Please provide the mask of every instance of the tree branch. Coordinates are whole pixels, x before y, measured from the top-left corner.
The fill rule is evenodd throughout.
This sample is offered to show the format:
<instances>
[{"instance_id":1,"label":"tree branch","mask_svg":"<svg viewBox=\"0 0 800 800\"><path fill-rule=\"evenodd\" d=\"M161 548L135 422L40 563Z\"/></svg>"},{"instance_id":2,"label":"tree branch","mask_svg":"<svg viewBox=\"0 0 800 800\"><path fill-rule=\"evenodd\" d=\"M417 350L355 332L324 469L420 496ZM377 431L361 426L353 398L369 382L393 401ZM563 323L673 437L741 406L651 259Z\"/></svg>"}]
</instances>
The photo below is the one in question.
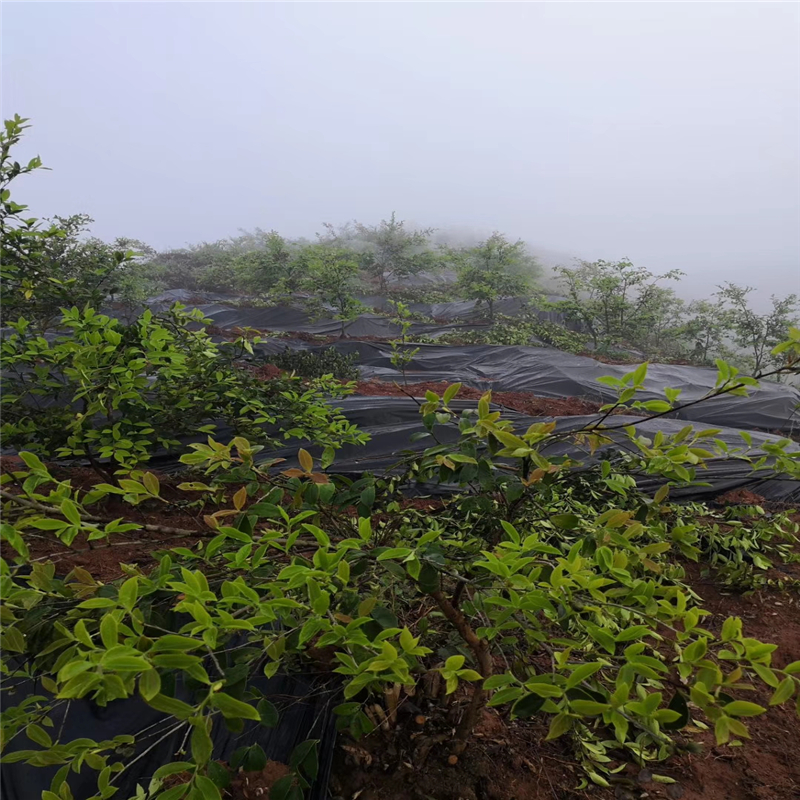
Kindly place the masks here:
<instances>
[{"instance_id":1,"label":"tree branch","mask_svg":"<svg viewBox=\"0 0 800 800\"><path fill-rule=\"evenodd\" d=\"M492 661L488 646L486 641L478 638L461 612L455 607L440 589L431 594L440 609L472 651L484 680L490 677L493 673ZM453 755L458 756L465 750L468 739L477 721L478 716L486 701L486 692L482 687L482 683L476 683L473 687L473 695L470 703L456 730L455 739L451 748Z\"/></svg>"}]
</instances>

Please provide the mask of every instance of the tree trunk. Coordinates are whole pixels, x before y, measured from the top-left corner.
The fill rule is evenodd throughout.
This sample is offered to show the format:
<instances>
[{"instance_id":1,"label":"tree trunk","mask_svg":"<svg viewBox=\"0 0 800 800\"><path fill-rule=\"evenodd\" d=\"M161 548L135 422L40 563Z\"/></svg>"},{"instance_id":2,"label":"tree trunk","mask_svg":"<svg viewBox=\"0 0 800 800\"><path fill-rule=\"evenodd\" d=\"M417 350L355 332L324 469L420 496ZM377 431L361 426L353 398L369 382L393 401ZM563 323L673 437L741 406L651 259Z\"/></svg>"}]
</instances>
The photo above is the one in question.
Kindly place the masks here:
<instances>
[{"instance_id":1,"label":"tree trunk","mask_svg":"<svg viewBox=\"0 0 800 800\"><path fill-rule=\"evenodd\" d=\"M454 607L450 601L442 591L438 590L432 594L440 609L472 651L484 680L488 679L493 673L492 661L487 642L477 637L460 610ZM454 755L458 756L466 749L467 742L478 719L479 714L486 701L487 693L482 687L482 682L473 684L473 693L471 701L457 728L451 750Z\"/></svg>"}]
</instances>

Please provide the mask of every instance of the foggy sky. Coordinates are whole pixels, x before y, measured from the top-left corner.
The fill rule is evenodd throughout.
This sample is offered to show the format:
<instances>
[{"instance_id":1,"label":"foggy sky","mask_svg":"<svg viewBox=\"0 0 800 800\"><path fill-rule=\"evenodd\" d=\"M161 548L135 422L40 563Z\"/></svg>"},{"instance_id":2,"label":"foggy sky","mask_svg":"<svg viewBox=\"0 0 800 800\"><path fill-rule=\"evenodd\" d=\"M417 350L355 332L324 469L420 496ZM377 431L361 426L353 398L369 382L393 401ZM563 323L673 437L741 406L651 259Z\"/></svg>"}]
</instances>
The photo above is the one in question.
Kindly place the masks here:
<instances>
[{"instance_id":1,"label":"foggy sky","mask_svg":"<svg viewBox=\"0 0 800 800\"><path fill-rule=\"evenodd\" d=\"M615 259L625 256L657 272L678 267L689 274L678 291L685 296L704 295L725 279L756 285L761 296L800 290L800 11L795 3L378 4L2 3L2 113L33 118L23 155L39 153L53 170L17 182L14 195L37 215L90 213L99 237L132 236L161 248L234 235L239 228L274 228L289 236L312 235L325 222L376 221L393 211L420 224L490 231L495 228L565 256Z\"/></svg>"}]
</instances>

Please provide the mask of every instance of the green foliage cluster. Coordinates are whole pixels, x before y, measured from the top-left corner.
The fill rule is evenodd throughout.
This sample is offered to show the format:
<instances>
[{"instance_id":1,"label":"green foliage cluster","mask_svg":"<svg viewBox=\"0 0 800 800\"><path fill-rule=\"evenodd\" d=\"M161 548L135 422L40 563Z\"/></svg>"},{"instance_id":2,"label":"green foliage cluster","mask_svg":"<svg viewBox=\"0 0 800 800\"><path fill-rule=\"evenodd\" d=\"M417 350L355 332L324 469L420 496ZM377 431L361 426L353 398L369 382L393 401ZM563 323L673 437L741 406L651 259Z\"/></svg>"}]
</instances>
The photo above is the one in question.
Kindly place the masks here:
<instances>
[{"instance_id":1,"label":"green foliage cluster","mask_svg":"<svg viewBox=\"0 0 800 800\"><path fill-rule=\"evenodd\" d=\"M7 121L2 141L2 192L3 302L6 326L12 331L0 340L3 376L2 431L4 445L34 452L46 457L87 459L106 478L114 468L131 469L148 460L156 447L175 449L181 437L212 434L219 419L256 441L273 444L290 438L314 440L328 449L365 439L328 401L350 391L331 377L305 381L293 376L263 383L238 362L245 352L253 353L251 340L244 338L215 345L204 329L209 323L198 310L187 312L177 303L166 315L155 316L147 309L130 325L95 310L120 270L136 256L114 252L96 240L80 240L86 218L57 219L60 226L41 231L35 218L22 218L23 207L10 200L9 184L20 175L41 167L37 158L25 168L10 160L10 148L19 141L26 120ZM44 336L42 328L65 300L80 297L80 304L61 308L59 314L60 336Z\"/></svg>"},{"instance_id":2,"label":"green foliage cluster","mask_svg":"<svg viewBox=\"0 0 800 800\"><path fill-rule=\"evenodd\" d=\"M535 341L541 341L555 348L576 354L585 350L587 339L585 335L548 320L542 320L531 314L518 318L501 315L496 316L494 323L488 327L469 331L448 333L441 336L437 341L441 343L512 345L528 345Z\"/></svg>"},{"instance_id":3,"label":"green foliage cluster","mask_svg":"<svg viewBox=\"0 0 800 800\"><path fill-rule=\"evenodd\" d=\"M0 289L3 299L4 317L13 319L21 315L43 327L59 316L61 307L92 305L96 307L110 294L116 292L126 299L133 293L127 278L137 255L121 240L111 245L96 239L83 239L91 219L85 215L76 215L66 218L56 217L46 228L37 219L27 215L27 208L11 199L11 184L15 179L43 168L40 157L32 158L26 166L12 160L11 152L18 144L28 125L26 119L17 116L5 122L0 137L0 237L2 244L0 255Z\"/></svg>"},{"instance_id":4,"label":"green foliage cluster","mask_svg":"<svg viewBox=\"0 0 800 800\"><path fill-rule=\"evenodd\" d=\"M616 348L636 348L650 357L686 359L699 364L710 365L719 357L734 361L748 372L758 372L777 363L771 351L784 339L789 328L797 323L800 301L795 294L772 298L772 308L767 314L758 314L749 307L748 297L754 289L729 283L722 285L712 300L700 300L687 303L678 297L673 289L662 286L661 281L678 281L683 273L673 270L659 276L624 259L617 262L581 262L574 268L562 267L558 270L567 299L553 304L586 332L596 350L608 354Z\"/></svg>"},{"instance_id":5,"label":"green foliage cluster","mask_svg":"<svg viewBox=\"0 0 800 800\"><path fill-rule=\"evenodd\" d=\"M412 363L415 356L419 351L419 347L413 348L408 346L412 324L412 314L405 304L399 301L389 301L394 313L393 321L400 326L400 337L391 340L392 353L390 360L393 366L402 373L404 383L407 384L406 369Z\"/></svg>"},{"instance_id":6,"label":"green foliage cluster","mask_svg":"<svg viewBox=\"0 0 800 800\"><path fill-rule=\"evenodd\" d=\"M358 381L359 374L357 353L345 354L333 347L310 350L295 350L287 348L281 353L269 356L269 362L287 372L292 372L304 378L321 378L329 376L341 381Z\"/></svg>"},{"instance_id":7,"label":"green foliage cluster","mask_svg":"<svg viewBox=\"0 0 800 800\"><path fill-rule=\"evenodd\" d=\"M147 310L129 327L91 309L66 311L61 323L68 333L50 340L36 333L24 318L9 324L14 331L0 342L3 370L3 439L7 446L27 449L46 457L85 458L105 471L101 464L131 468L148 460L155 447L175 450L181 437L213 433L218 419L227 422L234 430L266 443L289 439L313 439L324 446L338 447L342 442L362 441L362 437L327 400L348 392L338 381L320 376L311 382L288 376L265 383L236 363L246 351L252 353L253 340L242 338L216 345L202 328L207 322L199 311L186 312L177 304L165 317L156 318Z\"/></svg>"},{"instance_id":8,"label":"green foliage cluster","mask_svg":"<svg viewBox=\"0 0 800 800\"><path fill-rule=\"evenodd\" d=\"M502 233L494 232L491 236L474 247L449 251L451 263L456 267L458 275L457 288L463 297L485 303L490 321L494 319L494 302L501 298L519 296L527 293L540 270L535 260L527 254L527 248L521 240L512 243Z\"/></svg>"}]
</instances>

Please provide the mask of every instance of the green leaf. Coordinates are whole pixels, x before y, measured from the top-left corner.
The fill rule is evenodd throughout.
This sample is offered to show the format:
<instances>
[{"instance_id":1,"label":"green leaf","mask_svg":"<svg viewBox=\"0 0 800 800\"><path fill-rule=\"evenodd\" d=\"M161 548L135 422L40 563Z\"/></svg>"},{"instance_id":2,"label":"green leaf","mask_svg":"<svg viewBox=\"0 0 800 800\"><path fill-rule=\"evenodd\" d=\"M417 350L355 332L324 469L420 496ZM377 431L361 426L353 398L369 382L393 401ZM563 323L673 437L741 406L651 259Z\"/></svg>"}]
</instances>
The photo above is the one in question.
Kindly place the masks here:
<instances>
[{"instance_id":1,"label":"green leaf","mask_svg":"<svg viewBox=\"0 0 800 800\"><path fill-rule=\"evenodd\" d=\"M312 781L316 778L318 770L317 753L318 740L314 739L310 739L301 743L295 747L290 756L289 761L289 765L292 769L301 770L305 777Z\"/></svg>"},{"instance_id":2,"label":"green leaf","mask_svg":"<svg viewBox=\"0 0 800 800\"><path fill-rule=\"evenodd\" d=\"M265 726L271 728L277 726L279 719L279 715L277 710L273 703L263 697L257 704L257 710L259 714L261 723Z\"/></svg>"},{"instance_id":3,"label":"green leaf","mask_svg":"<svg viewBox=\"0 0 800 800\"><path fill-rule=\"evenodd\" d=\"M679 715L677 719L673 721L662 722L662 727L666 730L679 730L685 727L689 721L689 708L685 697L679 692L675 692L668 705L668 709L674 711Z\"/></svg>"},{"instance_id":4,"label":"green leaf","mask_svg":"<svg viewBox=\"0 0 800 800\"><path fill-rule=\"evenodd\" d=\"M242 766L245 771L252 772L257 772L263 770L267 763L266 755L262 747L257 744L254 744L247 748L244 756L244 760Z\"/></svg>"},{"instance_id":5,"label":"green leaf","mask_svg":"<svg viewBox=\"0 0 800 800\"><path fill-rule=\"evenodd\" d=\"M577 713L583 716L594 716L602 713L610 709L612 707L607 703L600 703L595 701L578 699L570 701L571 708Z\"/></svg>"},{"instance_id":6,"label":"green leaf","mask_svg":"<svg viewBox=\"0 0 800 800\"><path fill-rule=\"evenodd\" d=\"M186 651L198 648L203 646L203 642L186 637L171 634L167 634L158 638L154 643L150 652L156 653L171 650Z\"/></svg>"},{"instance_id":7,"label":"green leaf","mask_svg":"<svg viewBox=\"0 0 800 800\"><path fill-rule=\"evenodd\" d=\"M119 637L117 621L112 614L106 614L101 621L100 626L100 634L104 647L107 649L117 646Z\"/></svg>"},{"instance_id":8,"label":"green leaf","mask_svg":"<svg viewBox=\"0 0 800 800\"><path fill-rule=\"evenodd\" d=\"M514 703L512 707L512 718L520 718L522 719L530 717L539 712L547 699L535 694L530 694L521 698Z\"/></svg>"},{"instance_id":9,"label":"green leaf","mask_svg":"<svg viewBox=\"0 0 800 800\"><path fill-rule=\"evenodd\" d=\"M204 766L210 759L213 749L212 741L207 728L207 720L204 716L196 720L193 720L193 728L191 736L191 751L194 762L199 766Z\"/></svg>"},{"instance_id":10,"label":"green leaf","mask_svg":"<svg viewBox=\"0 0 800 800\"><path fill-rule=\"evenodd\" d=\"M616 642L624 642L642 638L646 634L650 633L650 629L648 627L641 625L637 625L628 628L619 633L616 637Z\"/></svg>"},{"instance_id":11,"label":"green leaf","mask_svg":"<svg viewBox=\"0 0 800 800\"><path fill-rule=\"evenodd\" d=\"M793 678L787 677L781 681L772 696L769 702L770 706L782 704L793 696L795 689L795 682Z\"/></svg>"},{"instance_id":12,"label":"green leaf","mask_svg":"<svg viewBox=\"0 0 800 800\"><path fill-rule=\"evenodd\" d=\"M525 688L529 691L546 698L556 697L560 697L563 695L563 691L560 687L553 684L535 681L531 681L525 684Z\"/></svg>"},{"instance_id":13,"label":"green leaf","mask_svg":"<svg viewBox=\"0 0 800 800\"><path fill-rule=\"evenodd\" d=\"M414 552L411 548L403 547L399 547L397 548L390 548L381 553L377 558L378 561L382 561L390 559L405 558Z\"/></svg>"},{"instance_id":14,"label":"green leaf","mask_svg":"<svg viewBox=\"0 0 800 800\"><path fill-rule=\"evenodd\" d=\"M104 669L122 672L137 672L151 669L150 663L142 657L125 655L103 656L101 663Z\"/></svg>"},{"instance_id":15,"label":"green leaf","mask_svg":"<svg viewBox=\"0 0 800 800\"><path fill-rule=\"evenodd\" d=\"M140 693L145 700L152 700L161 691L161 679L157 669L151 669L142 673L139 679L139 687Z\"/></svg>"},{"instance_id":16,"label":"green leaf","mask_svg":"<svg viewBox=\"0 0 800 800\"><path fill-rule=\"evenodd\" d=\"M195 765L191 762L172 762L159 767L153 774L153 778L159 780L174 774L178 774L182 772L193 772Z\"/></svg>"},{"instance_id":17,"label":"green leaf","mask_svg":"<svg viewBox=\"0 0 800 800\"><path fill-rule=\"evenodd\" d=\"M42 473L48 473L47 469L43 463L34 453L23 451L18 454L30 470Z\"/></svg>"},{"instance_id":18,"label":"green leaf","mask_svg":"<svg viewBox=\"0 0 800 800\"><path fill-rule=\"evenodd\" d=\"M209 777L197 775L195 779L195 784L200 793L202 800L221 800L221 794L219 788Z\"/></svg>"},{"instance_id":19,"label":"green leaf","mask_svg":"<svg viewBox=\"0 0 800 800\"><path fill-rule=\"evenodd\" d=\"M572 530L578 527L581 521L577 515L569 513L567 514L561 514L550 517L550 522L557 527L564 530Z\"/></svg>"},{"instance_id":20,"label":"green leaf","mask_svg":"<svg viewBox=\"0 0 800 800\"><path fill-rule=\"evenodd\" d=\"M719 745L726 743L730 737L730 718L721 715L715 722L715 734L716 744Z\"/></svg>"},{"instance_id":21,"label":"green leaf","mask_svg":"<svg viewBox=\"0 0 800 800\"><path fill-rule=\"evenodd\" d=\"M62 500L60 507L61 513L65 516L68 521L74 525L81 525L81 519L80 514L75 504L69 499Z\"/></svg>"},{"instance_id":22,"label":"green leaf","mask_svg":"<svg viewBox=\"0 0 800 800\"><path fill-rule=\"evenodd\" d=\"M186 703L175 698L170 697L163 694L159 694L154 697L147 700L149 705L159 711L181 719L187 719L195 713L195 709Z\"/></svg>"},{"instance_id":23,"label":"green leaf","mask_svg":"<svg viewBox=\"0 0 800 800\"><path fill-rule=\"evenodd\" d=\"M251 705L242 701L238 700L223 692L216 692L211 695L211 703L220 710L226 718L234 718L249 719L260 721L260 715L256 709Z\"/></svg>"},{"instance_id":24,"label":"green leaf","mask_svg":"<svg viewBox=\"0 0 800 800\"><path fill-rule=\"evenodd\" d=\"M439 572L432 564L425 562L423 564L418 577L418 583L421 591L426 594L430 594L439 590L440 586L440 577Z\"/></svg>"},{"instance_id":25,"label":"green leaf","mask_svg":"<svg viewBox=\"0 0 800 800\"><path fill-rule=\"evenodd\" d=\"M116 607L116 602L109 598L97 597L84 601L78 605L78 608L83 609L95 609Z\"/></svg>"},{"instance_id":26,"label":"green leaf","mask_svg":"<svg viewBox=\"0 0 800 800\"><path fill-rule=\"evenodd\" d=\"M208 777L213 781L215 785L221 789L227 788L231 782L231 776L229 770L221 764L215 761L210 761L207 766Z\"/></svg>"},{"instance_id":27,"label":"green leaf","mask_svg":"<svg viewBox=\"0 0 800 800\"><path fill-rule=\"evenodd\" d=\"M52 747L52 739L43 728L36 724L29 724L25 730L26 734L29 739L45 748L49 748Z\"/></svg>"},{"instance_id":28,"label":"green leaf","mask_svg":"<svg viewBox=\"0 0 800 800\"><path fill-rule=\"evenodd\" d=\"M369 509L374 505L376 493L375 487L371 485L366 487L361 493L360 498L360 502L365 508Z\"/></svg>"},{"instance_id":29,"label":"green leaf","mask_svg":"<svg viewBox=\"0 0 800 800\"><path fill-rule=\"evenodd\" d=\"M132 610L138 597L138 577L131 577L123 583L119 590L119 601L128 611Z\"/></svg>"},{"instance_id":30,"label":"green leaf","mask_svg":"<svg viewBox=\"0 0 800 800\"><path fill-rule=\"evenodd\" d=\"M448 405L451 400L456 396L462 385L461 383L456 383L449 385L443 394L443 398L444 405Z\"/></svg>"},{"instance_id":31,"label":"green leaf","mask_svg":"<svg viewBox=\"0 0 800 800\"><path fill-rule=\"evenodd\" d=\"M737 700L729 703L723 706L723 711L727 714L734 717L741 717L756 716L766 711L764 707L754 703L746 701Z\"/></svg>"},{"instance_id":32,"label":"green leaf","mask_svg":"<svg viewBox=\"0 0 800 800\"><path fill-rule=\"evenodd\" d=\"M572 673L567 680L565 687L568 690L577 686L583 681L590 677L603 667L603 665L598 663L589 663L578 666Z\"/></svg>"},{"instance_id":33,"label":"green leaf","mask_svg":"<svg viewBox=\"0 0 800 800\"><path fill-rule=\"evenodd\" d=\"M742 626L742 619L735 617L728 617L722 625L721 640L724 642L730 641L738 637L741 632Z\"/></svg>"},{"instance_id":34,"label":"green leaf","mask_svg":"<svg viewBox=\"0 0 800 800\"><path fill-rule=\"evenodd\" d=\"M284 776L274 783L270 791L269 800L294 800L293 794L293 790L297 788L295 785L295 777L292 773Z\"/></svg>"},{"instance_id":35,"label":"green leaf","mask_svg":"<svg viewBox=\"0 0 800 800\"><path fill-rule=\"evenodd\" d=\"M456 655L448 657L446 661L443 669L452 672L461 669L465 661L465 657L462 655Z\"/></svg>"},{"instance_id":36,"label":"green leaf","mask_svg":"<svg viewBox=\"0 0 800 800\"><path fill-rule=\"evenodd\" d=\"M486 690L493 690L516 683L516 678L510 674L506 673L504 674L494 675L488 678L484 681L483 688Z\"/></svg>"},{"instance_id":37,"label":"green leaf","mask_svg":"<svg viewBox=\"0 0 800 800\"><path fill-rule=\"evenodd\" d=\"M552 740L557 738L569 731L572 726L572 720L568 714L564 713L558 713L552 720L547 734L546 741Z\"/></svg>"}]
</instances>

